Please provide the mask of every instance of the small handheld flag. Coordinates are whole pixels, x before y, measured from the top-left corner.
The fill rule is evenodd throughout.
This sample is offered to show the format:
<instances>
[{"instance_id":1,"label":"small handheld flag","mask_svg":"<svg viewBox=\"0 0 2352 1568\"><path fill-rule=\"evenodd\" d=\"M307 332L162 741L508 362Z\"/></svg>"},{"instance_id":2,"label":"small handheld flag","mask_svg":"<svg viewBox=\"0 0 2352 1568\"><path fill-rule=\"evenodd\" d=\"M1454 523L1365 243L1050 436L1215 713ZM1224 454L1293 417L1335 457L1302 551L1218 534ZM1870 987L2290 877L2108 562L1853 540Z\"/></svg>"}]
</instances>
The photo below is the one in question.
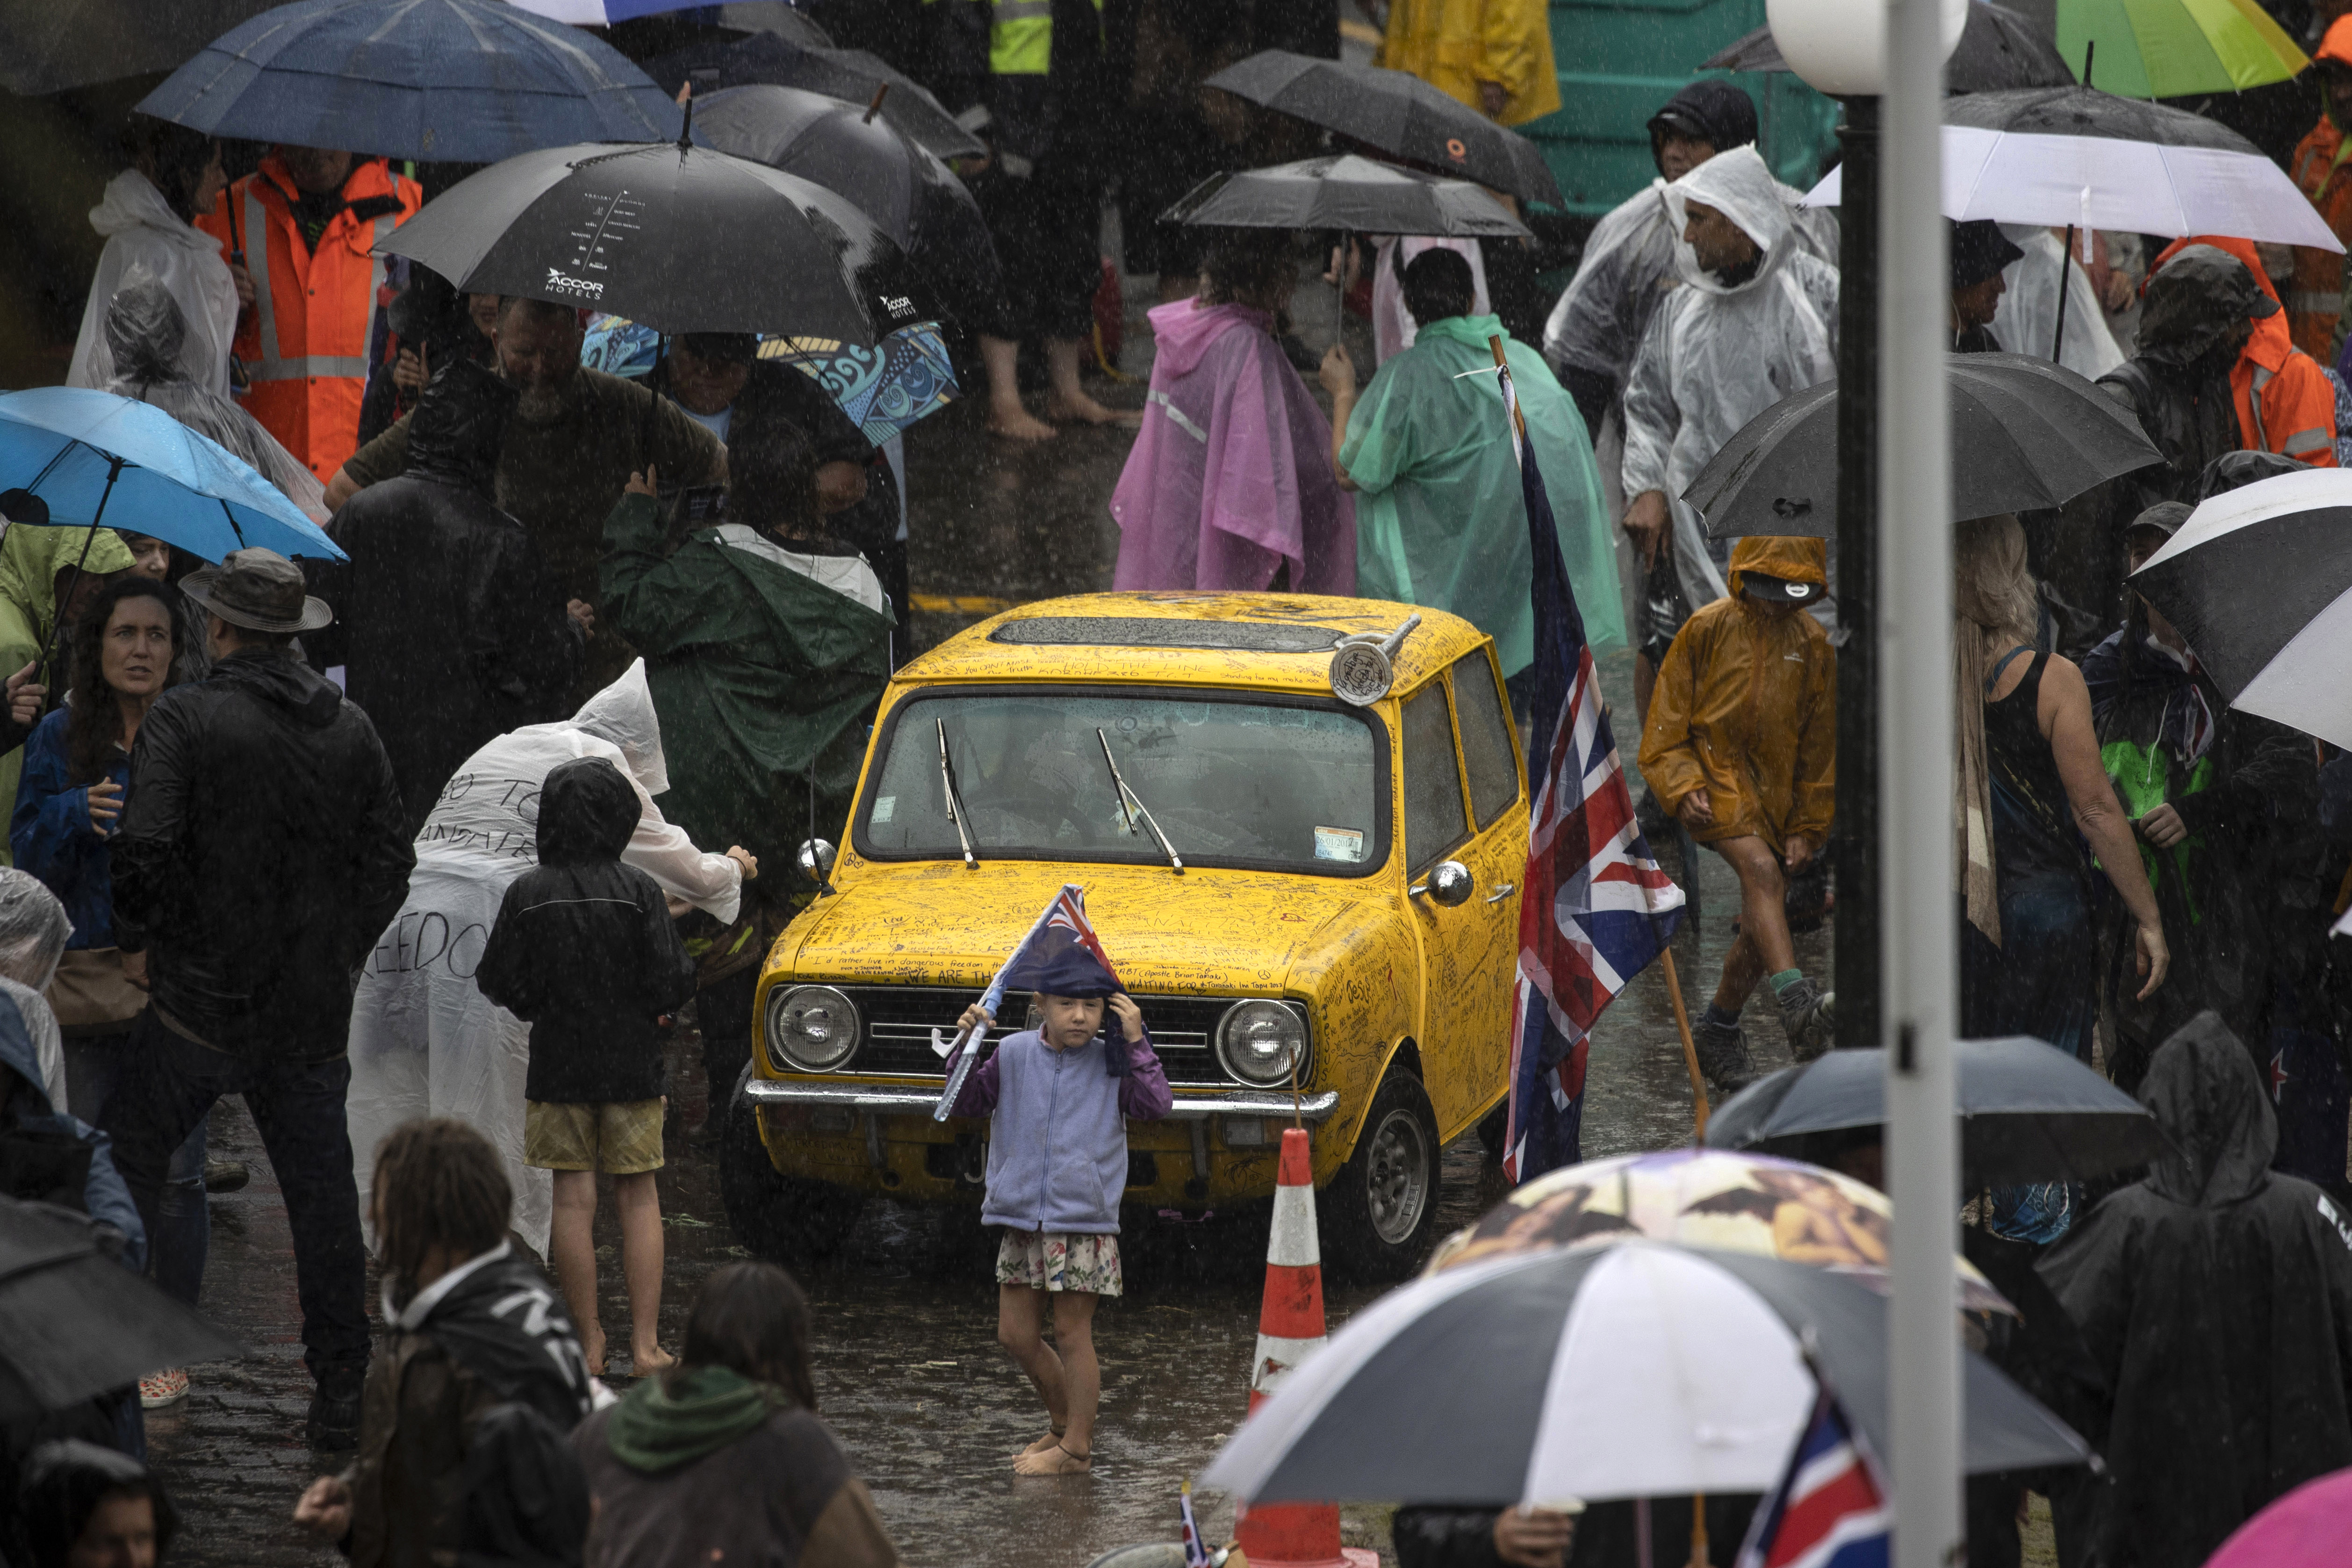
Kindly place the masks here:
<instances>
[{"instance_id":1,"label":"small handheld flag","mask_svg":"<svg viewBox=\"0 0 2352 1568\"><path fill-rule=\"evenodd\" d=\"M1534 680L1531 700L1530 834L1520 910L1519 955L1511 1039L1511 1086L1504 1169L1514 1184L1580 1159L1580 1119L1590 1032L1606 1005L1665 947L1681 918L1685 894L1657 864L1637 823L1539 466L1529 449L1500 339L1495 339L1496 368L1518 462L1533 552Z\"/></svg>"},{"instance_id":2,"label":"small handheld flag","mask_svg":"<svg viewBox=\"0 0 2352 1568\"><path fill-rule=\"evenodd\" d=\"M993 1018L1009 987L1068 996L1107 996L1124 989L1086 914L1083 889L1066 883L994 975L979 1004ZM934 1121L947 1121L972 1068L978 1064L982 1027L962 1031L946 1049L950 1064L946 1088L934 1110ZM1124 1076L1129 1060L1124 1050L1107 1051L1110 1076Z\"/></svg>"},{"instance_id":3,"label":"small handheld flag","mask_svg":"<svg viewBox=\"0 0 2352 1568\"><path fill-rule=\"evenodd\" d=\"M1180 1505L1185 1568L1210 1568L1210 1556L1199 1530L1192 1507L1191 1484L1188 1479L1181 1484Z\"/></svg>"},{"instance_id":4,"label":"small handheld flag","mask_svg":"<svg viewBox=\"0 0 2352 1568\"><path fill-rule=\"evenodd\" d=\"M1736 1561L1736 1568L1887 1568L1893 1516L1883 1487L1832 1393L1824 1384L1820 1391L1811 1417L1779 1485L1752 1517L1749 1532Z\"/></svg>"}]
</instances>

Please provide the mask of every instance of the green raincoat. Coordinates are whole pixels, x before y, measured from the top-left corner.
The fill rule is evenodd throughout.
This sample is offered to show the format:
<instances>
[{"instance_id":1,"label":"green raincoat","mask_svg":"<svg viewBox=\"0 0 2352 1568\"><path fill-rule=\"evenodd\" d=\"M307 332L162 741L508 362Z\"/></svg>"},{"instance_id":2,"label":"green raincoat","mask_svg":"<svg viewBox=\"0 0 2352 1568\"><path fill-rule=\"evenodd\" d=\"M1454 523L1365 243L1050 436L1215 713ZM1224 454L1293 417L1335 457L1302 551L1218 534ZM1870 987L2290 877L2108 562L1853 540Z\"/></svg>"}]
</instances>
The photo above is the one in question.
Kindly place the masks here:
<instances>
[{"instance_id":1,"label":"green raincoat","mask_svg":"<svg viewBox=\"0 0 2352 1568\"><path fill-rule=\"evenodd\" d=\"M665 530L654 498L629 494L607 516L599 616L643 653L668 765L670 789L658 801L665 816L700 846L741 845L759 858L763 871L787 880L799 846L809 835L812 776L819 836L839 844L846 822L869 721L889 678L890 618L776 562L723 541L718 529L702 529L665 558Z\"/></svg>"},{"instance_id":2,"label":"green raincoat","mask_svg":"<svg viewBox=\"0 0 2352 1568\"><path fill-rule=\"evenodd\" d=\"M39 658L51 630L55 613L56 574L81 562L84 571L101 575L126 570L134 563L132 555L112 529L23 524L8 526L0 543L0 679ZM0 759L0 801L14 803L20 778L24 753L21 748ZM5 846L0 846L0 864L14 864ZM60 683L45 674L46 683L56 692Z\"/></svg>"},{"instance_id":3,"label":"green raincoat","mask_svg":"<svg viewBox=\"0 0 2352 1568\"><path fill-rule=\"evenodd\" d=\"M1519 475L1487 340L1504 331L1496 315L1445 318L1422 327L1414 346L1390 358L1368 385L1349 421L1340 460L1357 486L1358 595L1434 606L1461 616L1495 637L1503 672L1515 675L1533 661L1532 559ZM1612 534L1588 431L1574 404L1536 351L1506 336L1506 350L1590 642L1595 650L1624 645L1624 621Z\"/></svg>"}]
</instances>

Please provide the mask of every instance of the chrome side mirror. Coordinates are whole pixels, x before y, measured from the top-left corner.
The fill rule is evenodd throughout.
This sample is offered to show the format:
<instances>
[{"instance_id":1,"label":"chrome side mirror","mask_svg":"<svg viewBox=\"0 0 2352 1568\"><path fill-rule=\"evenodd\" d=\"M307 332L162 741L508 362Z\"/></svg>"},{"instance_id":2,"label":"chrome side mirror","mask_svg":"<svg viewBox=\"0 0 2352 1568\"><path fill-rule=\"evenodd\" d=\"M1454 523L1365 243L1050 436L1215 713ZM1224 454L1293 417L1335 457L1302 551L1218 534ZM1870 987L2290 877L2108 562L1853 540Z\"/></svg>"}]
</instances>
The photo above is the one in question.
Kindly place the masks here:
<instances>
[{"instance_id":1,"label":"chrome side mirror","mask_svg":"<svg viewBox=\"0 0 2352 1568\"><path fill-rule=\"evenodd\" d=\"M1468 868L1456 860L1447 859L1441 862L1432 869L1425 882L1408 889L1408 897L1428 897L1434 905L1448 908L1458 907L1468 900L1475 889L1475 879Z\"/></svg>"},{"instance_id":2,"label":"chrome side mirror","mask_svg":"<svg viewBox=\"0 0 2352 1568\"><path fill-rule=\"evenodd\" d=\"M834 844L821 838L811 838L804 841L797 852L796 860L799 868L818 884L822 891L830 894L829 874L835 863L836 852Z\"/></svg>"}]
</instances>

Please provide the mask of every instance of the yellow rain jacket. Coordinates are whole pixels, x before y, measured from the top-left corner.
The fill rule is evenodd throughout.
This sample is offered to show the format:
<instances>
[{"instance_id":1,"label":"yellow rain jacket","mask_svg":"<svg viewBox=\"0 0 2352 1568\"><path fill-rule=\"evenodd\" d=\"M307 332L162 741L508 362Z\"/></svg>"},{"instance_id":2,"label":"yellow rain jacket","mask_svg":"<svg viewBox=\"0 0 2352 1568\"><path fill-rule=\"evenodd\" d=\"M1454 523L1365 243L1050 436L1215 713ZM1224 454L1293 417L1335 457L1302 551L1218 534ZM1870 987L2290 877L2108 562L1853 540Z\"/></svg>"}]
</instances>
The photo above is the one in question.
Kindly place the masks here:
<instances>
[{"instance_id":1,"label":"yellow rain jacket","mask_svg":"<svg viewBox=\"0 0 2352 1568\"><path fill-rule=\"evenodd\" d=\"M1748 536L1737 543L1729 562L1729 595L1696 610L1675 637L1658 674L1640 748L1640 767L1660 805L1671 814L1699 787L1708 790L1715 822L1692 833L1701 843L1749 835L1761 837L1779 854L1790 835L1822 844L1833 816L1835 754L1835 654L1820 625L1805 611L1776 615L1741 593L1744 573L1816 584L1825 582L1825 542L1816 538Z\"/></svg>"},{"instance_id":2,"label":"yellow rain jacket","mask_svg":"<svg viewBox=\"0 0 2352 1568\"><path fill-rule=\"evenodd\" d=\"M1516 126L1558 110L1561 107L1546 0L1392 0L1378 65L1412 74L1474 109L1483 110L1478 82L1496 81L1508 94L1499 122Z\"/></svg>"}]
</instances>

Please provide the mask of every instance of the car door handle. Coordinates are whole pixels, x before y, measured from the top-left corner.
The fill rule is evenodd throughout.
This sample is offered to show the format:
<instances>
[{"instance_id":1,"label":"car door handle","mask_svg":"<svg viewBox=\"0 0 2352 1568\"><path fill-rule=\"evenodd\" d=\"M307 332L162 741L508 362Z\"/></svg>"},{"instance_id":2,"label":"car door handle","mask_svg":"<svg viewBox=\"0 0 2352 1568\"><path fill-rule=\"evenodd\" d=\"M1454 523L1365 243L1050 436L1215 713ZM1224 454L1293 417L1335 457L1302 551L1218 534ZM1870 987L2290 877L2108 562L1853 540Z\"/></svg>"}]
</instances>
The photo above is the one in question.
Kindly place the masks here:
<instances>
[{"instance_id":1,"label":"car door handle","mask_svg":"<svg viewBox=\"0 0 2352 1568\"><path fill-rule=\"evenodd\" d=\"M1498 903L1510 897L1517 890L1515 883L1505 882L1496 886L1484 901L1489 905Z\"/></svg>"}]
</instances>

